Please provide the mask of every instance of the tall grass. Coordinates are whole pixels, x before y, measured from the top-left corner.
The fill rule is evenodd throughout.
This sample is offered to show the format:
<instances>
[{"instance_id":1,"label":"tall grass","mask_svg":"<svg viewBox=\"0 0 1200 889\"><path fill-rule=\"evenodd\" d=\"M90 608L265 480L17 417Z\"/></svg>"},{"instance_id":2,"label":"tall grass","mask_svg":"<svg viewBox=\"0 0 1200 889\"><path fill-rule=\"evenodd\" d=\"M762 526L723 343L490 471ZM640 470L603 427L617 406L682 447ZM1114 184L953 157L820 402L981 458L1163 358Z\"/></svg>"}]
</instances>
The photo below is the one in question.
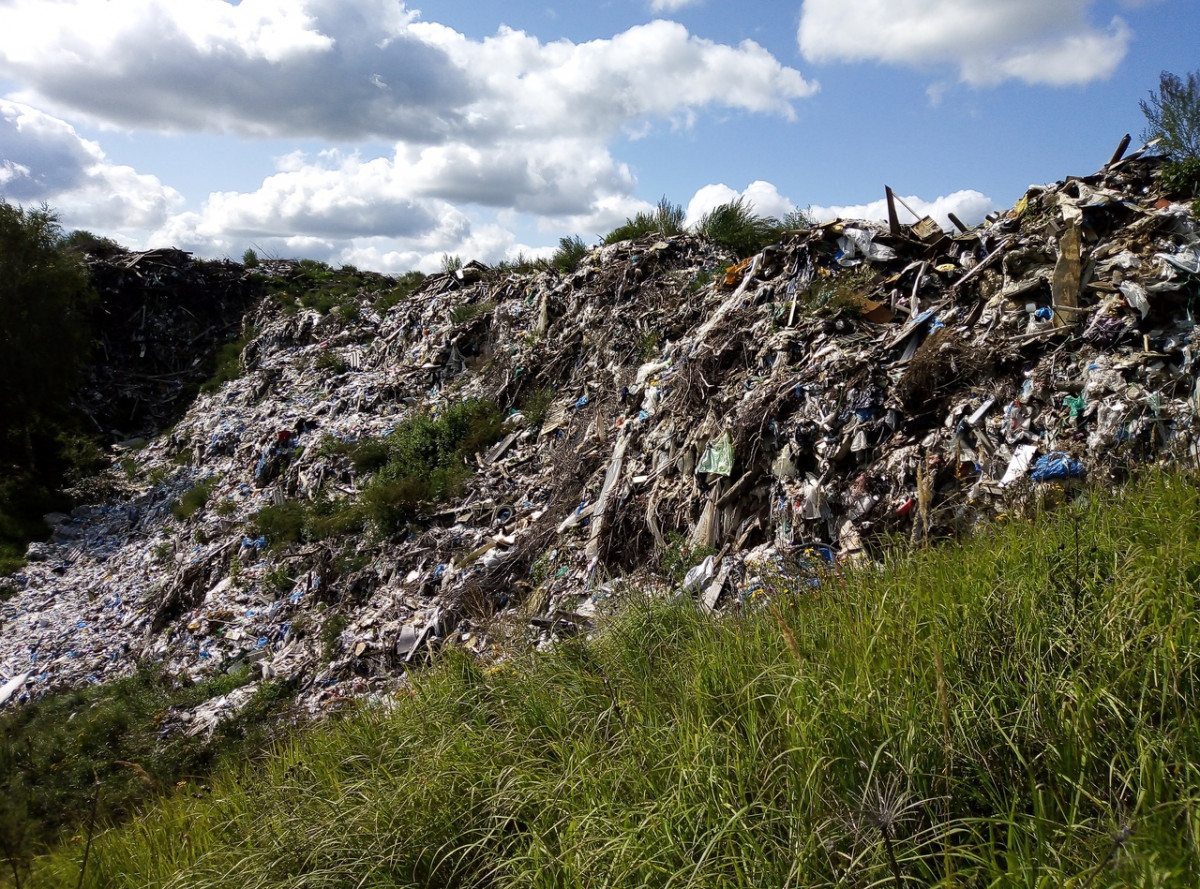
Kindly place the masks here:
<instances>
[{"instance_id":1,"label":"tall grass","mask_svg":"<svg viewBox=\"0 0 1200 889\"><path fill-rule=\"evenodd\" d=\"M1123 493L1087 495L1052 515L996 526L959 545L889 556L881 566L826 577L815 587L767 578L777 592L720 619L702 617L689 601L631 601L594 640L564 640L552 652L488 669L452 651L392 707L369 707L290 742L258 770L225 775L206 799L173 798L139 821L96 838L86 882L93 886L292 887L375 886L550 887L567 886L752 887L805 886L1182 886L1200 883L1200 625L1200 493L1190 477L1154 474ZM76 879L79 849L68 846L37 869L37 885L63 885Z\"/></svg>"}]
</instances>

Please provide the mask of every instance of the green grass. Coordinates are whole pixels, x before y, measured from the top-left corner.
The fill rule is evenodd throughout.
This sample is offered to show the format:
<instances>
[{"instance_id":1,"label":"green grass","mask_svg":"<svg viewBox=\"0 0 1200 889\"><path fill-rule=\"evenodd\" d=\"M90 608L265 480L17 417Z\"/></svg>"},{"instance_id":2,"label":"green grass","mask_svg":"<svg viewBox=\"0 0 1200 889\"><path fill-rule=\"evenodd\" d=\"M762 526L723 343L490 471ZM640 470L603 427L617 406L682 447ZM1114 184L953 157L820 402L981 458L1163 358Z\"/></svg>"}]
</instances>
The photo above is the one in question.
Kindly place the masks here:
<instances>
[{"instance_id":1,"label":"green grass","mask_svg":"<svg viewBox=\"0 0 1200 889\"><path fill-rule=\"evenodd\" d=\"M87 886L442 886L531 887L620 886L700 887L855 886L1021 887L1186 886L1200 882L1200 547L1200 493L1192 477L1154 475L1129 490L1067 505L1053 515L996 526L961 544L884 558L883 565L826 577L818 587L767 576L776 596L758 596L738 614L705 619L690 602L634 600L593 640L573 639L490 670L451 650L390 708L370 707L283 744L260 768L222 774L204 799L171 798L142 819L96 838ZM33 885L75 885L80 849L76 842L39 863Z\"/></svg>"},{"instance_id":2,"label":"green grass","mask_svg":"<svg viewBox=\"0 0 1200 889\"><path fill-rule=\"evenodd\" d=\"M19 862L60 838L70 838L85 830L98 780L100 791L96 807L100 825L126 821L149 800L166 794L198 791L206 773L224 757L241 757L263 750L274 736L284 697L279 686L264 686L239 715L219 728L211 742L185 736L177 728L164 732L171 707L191 707L241 686L252 678L246 666L197 684L171 679L157 669L142 668L132 675L105 685L60 693L0 715L0 884L11 876L14 856Z\"/></svg>"},{"instance_id":3,"label":"green grass","mask_svg":"<svg viewBox=\"0 0 1200 889\"><path fill-rule=\"evenodd\" d=\"M359 499L319 499L315 502L293 501L264 507L250 521L251 530L266 537L272 546L339 537L363 531L368 527L384 536L394 534L416 518L424 506L445 501L462 490L472 471L466 460L501 437L504 416L498 406L486 400L472 399L442 407L437 415L419 412L401 422L387 437L345 443L328 436L317 447L321 454L347 460L359 474L369 475Z\"/></svg>"},{"instance_id":4,"label":"green grass","mask_svg":"<svg viewBox=\"0 0 1200 889\"><path fill-rule=\"evenodd\" d=\"M180 498L172 504L170 508L173 515L181 521L188 519L206 505L219 481L218 476L210 476L196 482L194 486L182 494Z\"/></svg>"},{"instance_id":5,"label":"green grass","mask_svg":"<svg viewBox=\"0 0 1200 889\"><path fill-rule=\"evenodd\" d=\"M257 330L252 327L235 339L220 346L212 360L213 370L209 378L199 386L199 391L209 393L218 391L223 384L240 377L244 371L241 355L247 344L257 336Z\"/></svg>"},{"instance_id":6,"label":"green grass","mask_svg":"<svg viewBox=\"0 0 1200 889\"><path fill-rule=\"evenodd\" d=\"M607 234L603 240L604 245L608 245L627 240L634 240L649 234L656 234L662 237L669 237L682 234L684 230L685 211L681 205L672 204L664 195L653 213L640 212Z\"/></svg>"}]
</instances>

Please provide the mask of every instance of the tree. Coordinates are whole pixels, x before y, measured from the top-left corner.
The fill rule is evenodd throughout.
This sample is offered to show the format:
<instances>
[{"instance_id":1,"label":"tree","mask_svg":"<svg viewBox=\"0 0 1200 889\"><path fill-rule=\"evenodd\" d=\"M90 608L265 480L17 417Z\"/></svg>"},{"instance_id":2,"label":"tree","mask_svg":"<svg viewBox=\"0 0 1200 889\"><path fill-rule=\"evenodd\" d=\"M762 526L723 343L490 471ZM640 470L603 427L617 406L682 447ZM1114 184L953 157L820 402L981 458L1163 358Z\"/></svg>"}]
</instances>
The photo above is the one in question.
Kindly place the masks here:
<instances>
[{"instance_id":1,"label":"tree","mask_svg":"<svg viewBox=\"0 0 1200 889\"><path fill-rule=\"evenodd\" d=\"M41 420L60 417L66 412L70 396L86 357L91 339L89 313L93 295L87 270L80 258L66 249L56 215L46 207L28 209L0 202L0 378L0 453L9 452L15 438L27 439L30 428Z\"/></svg>"},{"instance_id":2,"label":"tree","mask_svg":"<svg viewBox=\"0 0 1200 889\"><path fill-rule=\"evenodd\" d=\"M1200 157L1200 72L1191 72L1186 75L1186 81L1168 71L1163 71L1160 76L1159 90L1150 92L1149 100L1143 100L1138 103L1149 124L1143 134L1144 140L1160 139L1159 148L1179 161Z\"/></svg>"}]
</instances>

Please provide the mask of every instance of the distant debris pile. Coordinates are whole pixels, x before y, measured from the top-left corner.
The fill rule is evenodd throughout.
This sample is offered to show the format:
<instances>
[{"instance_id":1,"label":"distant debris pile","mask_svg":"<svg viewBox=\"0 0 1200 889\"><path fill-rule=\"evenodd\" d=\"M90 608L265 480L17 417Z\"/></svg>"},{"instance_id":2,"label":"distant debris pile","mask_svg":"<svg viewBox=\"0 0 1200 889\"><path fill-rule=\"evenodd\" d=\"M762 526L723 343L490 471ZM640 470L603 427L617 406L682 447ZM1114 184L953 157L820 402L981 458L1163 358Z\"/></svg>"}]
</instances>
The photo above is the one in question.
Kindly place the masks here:
<instances>
[{"instance_id":1,"label":"distant debris pile","mask_svg":"<svg viewBox=\"0 0 1200 889\"><path fill-rule=\"evenodd\" d=\"M1030 189L1013 209L977 228L947 234L928 219L911 226L843 220L803 229L744 261L696 237L647 238L593 249L574 272L495 270L476 264L428 279L404 299L375 279L323 310L271 297L258 303L241 377L198 399L171 434L126 457L127 499L58 518L54 542L15 581L20 591L3 605L2 678L29 674L15 698L129 669L138 656L196 676L248 659L259 677L291 681L315 712L342 696L384 689L440 644L484 654L581 630L628 585L685 591L706 608L750 607L781 588L804 589L847 560L869 558L882 537L925 541L1058 497L1078 479L1118 480L1134 465L1197 460L1196 300L1200 295L1200 223L1159 184L1160 159L1138 153L1090 175ZM227 700L186 717L196 732L218 719ZM240 274L229 268L227 300L244 299ZM123 329L141 332L141 315L129 311Z\"/></svg>"}]
</instances>

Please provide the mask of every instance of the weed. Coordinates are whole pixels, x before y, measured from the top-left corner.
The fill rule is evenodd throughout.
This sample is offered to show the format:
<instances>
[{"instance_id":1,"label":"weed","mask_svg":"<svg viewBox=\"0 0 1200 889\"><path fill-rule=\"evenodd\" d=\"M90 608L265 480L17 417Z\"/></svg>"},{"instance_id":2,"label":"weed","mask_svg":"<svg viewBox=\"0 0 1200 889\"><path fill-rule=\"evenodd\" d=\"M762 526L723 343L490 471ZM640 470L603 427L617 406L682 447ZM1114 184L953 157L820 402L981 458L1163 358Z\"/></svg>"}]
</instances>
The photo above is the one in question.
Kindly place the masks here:
<instances>
[{"instance_id":1,"label":"weed","mask_svg":"<svg viewBox=\"0 0 1200 889\"><path fill-rule=\"evenodd\" d=\"M551 387L541 387L527 394L521 404L520 410L526 421L531 427L539 427L545 420L553 403L555 393Z\"/></svg>"},{"instance_id":2,"label":"weed","mask_svg":"<svg viewBox=\"0 0 1200 889\"><path fill-rule=\"evenodd\" d=\"M714 208L703 216L696 225L697 232L720 246L724 247L740 258L753 255L769 244L777 242L783 230L781 223L773 217L763 217L755 214L751 204L740 197L732 201Z\"/></svg>"},{"instance_id":3,"label":"weed","mask_svg":"<svg viewBox=\"0 0 1200 889\"><path fill-rule=\"evenodd\" d=\"M559 242L559 246L551 258L549 264L563 274L574 272L588 252L588 247L578 235L571 237L562 237Z\"/></svg>"},{"instance_id":4,"label":"weed","mask_svg":"<svg viewBox=\"0 0 1200 889\"><path fill-rule=\"evenodd\" d=\"M279 565L268 570L264 576L264 582L267 587L274 592L282 594L290 591L294 583L294 579L285 566Z\"/></svg>"},{"instance_id":5,"label":"weed","mask_svg":"<svg viewBox=\"0 0 1200 889\"><path fill-rule=\"evenodd\" d=\"M603 244L608 245L627 240L634 240L649 234L657 234L663 237L669 237L682 234L685 211L681 205L673 204L664 196L659 202L653 213L640 212L604 237Z\"/></svg>"},{"instance_id":6,"label":"weed","mask_svg":"<svg viewBox=\"0 0 1200 889\"><path fill-rule=\"evenodd\" d=\"M350 368L341 354L334 350L330 349L326 349L320 353L313 365L315 369L326 371L332 374L337 375L344 373Z\"/></svg>"},{"instance_id":7,"label":"weed","mask_svg":"<svg viewBox=\"0 0 1200 889\"><path fill-rule=\"evenodd\" d=\"M323 624L320 633L323 663L328 663L336 658L340 645L340 636L349 625L349 619L345 614L337 613L328 617Z\"/></svg>"},{"instance_id":8,"label":"weed","mask_svg":"<svg viewBox=\"0 0 1200 889\"><path fill-rule=\"evenodd\" d=\"M989 529L954 546L882 554L877 564L774 599L773 607L708 618L686 600L635 596L591 635L491 668L451 648L385 707L364 707L282 743L269 759L213 777L211 797L165 799L149 816L97 835L86 880L91 886L186 885L203 889L229 885L231 872L247 885L793 886L1196 886L1200 873L1194 830L1200 731L1196 718L1200 487L1185 474L1149 474L1127 489L1093 492L1071 509ZM86 813L90 772L71 772L81 720L60 711L47 743L65 760L56 787L76 777L75 802L59 810ZM33 864L39 885L78 871L81 841ZM336 658L346 619L328 610L320 650ZM699 555L673 537L678 567Z\"/></svg>"},{"instance_id":9,"label":"weed","mask_svg":"<svg viewBox=\"0 0 1200 889\"><path fill-rule=\"evenodd\" d=\"M455 307L451 312L450 318L453 324L465 324L493 310L496 306L495 302L489 301L480 301L482 302L465 304Z\"/></svg>"},{"instance_id":10,"label":"weed","mask_svg":"<svg viewBox=\"0 0 1200 889\"><path fill-rule=\"evenodd\" d=\"M676 532L666 534L666 545L659 554L659 572L677 585L681 584L689 570L699 564L710 555L716 555L718 551L714 547L694 545L684 536Z\"/></svg>"},{"instance_id":11,"label":"weed","mask_svg":"<svg viewBox=\"0 0 1200 889\"><path fill-rule=\"evenodd\" d=\"M1188 198L1200 195L1200 157L1190 157L1182 160L1169 162L1163 166L1161 174L1161 185L1167 193Z\"/></svg>"},{"instance_id":12,"label":"weed","mask_svg":"<svg viewBox=\"0 0 1200 889\"><path fill-rule=\"evenodd\" d=\"M171 505L171 511L174 516L181 521L189 519L207 503L220 480L215 476L210 476L199 481Z\"/></svg>"},{"instance_id":13,"label":"weed","mask_svg":"<svg viewBox=\"0 0 1200 889\"><path fill-rule=\"evenodd\" d=\"M245 370L241 356L247 345L257 334L256 328L250 328L237 338L220 346L212 361L212 371L207 381L200 385L199 392L215 392L226 382L239 378Z\"/></svg>"},{"instance_id":14,"label":"weed","mask_svg":"<svg viewBox=\"0 0 1200 889\"><path fill-rule=\"evenodd\" d=\"M410 271L401 276L396 282L394 286L376 299L373 305L374 310L381 315L386 314L394 306L405 300L417 290L425 280L426 276L418 271Z\"/></svg>"}]
</instances>

